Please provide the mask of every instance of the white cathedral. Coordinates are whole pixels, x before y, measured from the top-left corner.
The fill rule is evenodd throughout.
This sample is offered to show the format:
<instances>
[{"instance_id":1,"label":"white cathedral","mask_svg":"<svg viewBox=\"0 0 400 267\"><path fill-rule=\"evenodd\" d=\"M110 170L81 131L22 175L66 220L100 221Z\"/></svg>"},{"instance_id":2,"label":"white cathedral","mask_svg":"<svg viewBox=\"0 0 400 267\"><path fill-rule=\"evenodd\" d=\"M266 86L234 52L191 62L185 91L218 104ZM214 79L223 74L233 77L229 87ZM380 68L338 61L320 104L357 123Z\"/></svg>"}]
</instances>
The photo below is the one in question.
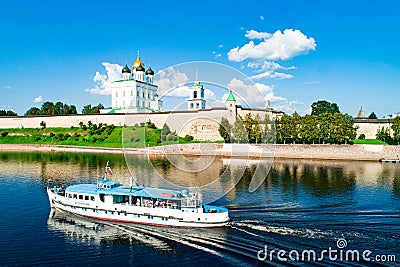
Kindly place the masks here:
<instances>
[{"instance_id":1,"label":"white cathedral","mask_svg":"<svg viewBox=\"0 0 400 267\"><path fill-rule=\"evenodd\" d=\"M122 71L122 80L111 82L111 92L112 96L111 103L112 107L100 110L101 114L124 113L146 113L162 111L162 102L159 98L157 92L158 86L153 83L154 71L149 67L146 71L144 63L140 60L140 54L138 51L138 56L132 67L132 71L126 64Z\"/></svg>"},{"instance_id":2,"label":"white cathedral","mask_svg":"<svg viewBox=\"0 0 400 267\"><path fill-rule=\"evenodd\" d=\"M111 108L106 108L99 111L103 114L124 113L144 113L159 112L163 111L163 102L160 100L157 92L158 86L153 83L154 71L149 67L146 71L144 63L140 60L140 54L138 51L138 56L132 66L132 71L126 64L122 71L122 80L115 81L111 83L111 93L112 97L111 102ZM193 86L190 87L190 95L187 100L188 110L192 111L206 109L206 101L204 98L204 89L198 80L196 75L196 80Z\"/></svg>"}]
</instances>

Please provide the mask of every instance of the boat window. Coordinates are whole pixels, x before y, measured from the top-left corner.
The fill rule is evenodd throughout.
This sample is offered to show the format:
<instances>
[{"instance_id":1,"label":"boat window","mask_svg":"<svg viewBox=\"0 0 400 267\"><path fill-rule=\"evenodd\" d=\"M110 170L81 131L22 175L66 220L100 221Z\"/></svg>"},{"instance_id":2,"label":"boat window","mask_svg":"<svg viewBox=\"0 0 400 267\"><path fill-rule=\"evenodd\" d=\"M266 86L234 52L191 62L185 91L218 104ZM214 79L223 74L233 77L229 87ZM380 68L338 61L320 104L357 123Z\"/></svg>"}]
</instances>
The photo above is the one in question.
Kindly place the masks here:
<instances>
[{"instance_id":1,"label":"boat window","mask_svg":"<svg viewBox=\"0 0 400 267\"><path fill-rule=\"evenodd\" d=\"M103 203L104 201L104 194L100 194L100 199Z\"/></svg>"},{"instance_id":2,"label":"boat window","mask_svg":"<svg viewBox=\"0 0 400 267\"><path fill-rule=\"evenodd\" d=\"M82 200L83 200L83 195L79 195L79 199Z\"/></svg>"},{"instance_id":3,"label":"boat window","mask_svg":"<svg viewBox=\"0 0 400 267\"><path fill-rule=\"evenodd\" d=\"M73 197L75 199L77 199L77 194L74 194Z\"/></svg>"},{"instance_id":4,"label":"boat window","mask_svg":"<svg viewBox=\"0 0 400 267\"><path fill-rule=\"evenodd\" d=\"M93 197L92 195L90 198L91 201L94 201L95 199L94 195Z\"/></svg>"},{"instance_id":5,"label":"boat window","mask_svg":"<svg viewBox=\"0 0 400 267\"><path fill-rule=\"evenodd\" d=\"M85 195L85 200L89 200L89 196Z\"/></svg>"}]
</instances>

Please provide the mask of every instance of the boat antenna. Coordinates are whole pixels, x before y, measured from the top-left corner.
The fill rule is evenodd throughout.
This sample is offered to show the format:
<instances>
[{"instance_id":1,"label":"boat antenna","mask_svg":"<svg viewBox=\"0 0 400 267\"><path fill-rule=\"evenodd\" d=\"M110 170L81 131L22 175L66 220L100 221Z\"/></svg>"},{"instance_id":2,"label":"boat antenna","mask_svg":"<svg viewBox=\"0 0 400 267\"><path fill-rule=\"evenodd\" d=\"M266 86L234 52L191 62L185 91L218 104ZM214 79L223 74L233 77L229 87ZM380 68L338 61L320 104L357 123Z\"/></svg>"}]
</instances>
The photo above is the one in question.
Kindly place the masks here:
<instances>
[{"instance_id":1,"label":"boat antenna","mask_svg":"<svg viewBox=\"0 0 400 267\"><path fill-rule=\"evenodd\" d=\"M107 161L105 169L105 172L104 179L107 180L107 174L109 166L109 161Z\"/></svg>"}]
</instances>

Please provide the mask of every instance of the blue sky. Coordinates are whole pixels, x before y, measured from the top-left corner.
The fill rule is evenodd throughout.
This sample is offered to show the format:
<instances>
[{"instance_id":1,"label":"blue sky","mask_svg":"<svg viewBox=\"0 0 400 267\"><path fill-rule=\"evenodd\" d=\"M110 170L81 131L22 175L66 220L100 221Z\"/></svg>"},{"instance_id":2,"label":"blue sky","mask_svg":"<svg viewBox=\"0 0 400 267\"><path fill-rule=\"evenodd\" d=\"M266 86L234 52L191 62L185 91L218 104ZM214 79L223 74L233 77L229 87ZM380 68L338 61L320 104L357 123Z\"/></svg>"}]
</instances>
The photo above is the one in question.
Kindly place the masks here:
<instances>
[{"instance_id":1,"label":"blue sky","mask_svg":"<svg viewBox=\"0 0 400 267\"><path fill-rule=\"evenodd\" d=\"M76 105L79 111L85 103L95 105L100 102L109 107L111 99L109 95L91 93L87 90L100 85L93 80L97 72L102 75L109 74L102 63L125 65L126 60L131 65L140 49L142 61L157 71L179 63L195 61L212 61L229 65L249 76L264 74L264 78L253 80L267 89L273 106L291 113L295 110L302 114L308 113L312 102L323 99L337 103L342 111L355 116L361 105L368 114L374 111L379 117L400 111L398 103L400 84L400 34L397 28L400 24L399 5L398 1L248 1L242 2L220 1L202 1L198 3L190 1L20 1L2 1L0 12L0 109L12 109L21 115L32 106L40 106L43 101L61 101ZM241 49L252 41L256 45L235 55L234 48ZM268 54L271 43L282 49L275 55ZM253 48L264 41L266 46ZM278 38L277 30L283 37Z\"/></svg>"}]
</instances>

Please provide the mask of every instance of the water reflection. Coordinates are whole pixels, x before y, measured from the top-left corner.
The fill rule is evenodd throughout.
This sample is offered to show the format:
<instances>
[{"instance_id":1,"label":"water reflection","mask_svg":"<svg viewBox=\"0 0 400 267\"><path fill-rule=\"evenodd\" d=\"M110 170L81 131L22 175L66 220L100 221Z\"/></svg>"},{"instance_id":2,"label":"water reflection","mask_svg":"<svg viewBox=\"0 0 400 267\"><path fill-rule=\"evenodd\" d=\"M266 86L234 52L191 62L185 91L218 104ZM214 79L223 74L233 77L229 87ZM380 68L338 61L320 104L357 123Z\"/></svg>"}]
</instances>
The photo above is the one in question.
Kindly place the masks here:
<instances>
[{"instance_id":1,"label":"water reflection","mask_svg":"<svg viewBox=\"0 0 400 267\"><path fill-rule=\"evenodd\" d=\"M209 166L200 172L188 173L177 168L164 157L154 157L149 161L146 156L136 155L129 157L129 165L132 169L128 169L123 155L107 154L57 153L0 153L0 159L3 163L2 168L3 174L14 173L17 169L27 175L38 176L45 182L50 179L69 184L80 182L94 182L104 174L104 164L109 160L114 173L112 178L121 182L128 184L132 174L140 184L157 187L171 187L171 183L191 187L213 184L203 194L213 200L212 195L229 188L226 198L232 202L237 196L237 191L250 192L252 183L262 184L261 191L278 190L283 200L294 200L300 197L304 197L304 193L317 198L342 197L350 201L357 187L378 187L391 191L394 197L400 198L400 169L398 164L384 164L373 162L313 160L290 160L276 159L268 173L268 161L264 161L244 159L229 159L216 157ZM179 156L176 156L175 161L179 161ZM159 179L158 174L166 179Z\"/></svg>"},{"instance_id":2,"label":"water reflection","mask_svg":"<svg viewBox=\"0 0 400 267\"><path fill-rule=\"evenodd\" d=\"M87 218L55 209L51 209L47 223L49 230L62 232L69 241L74 242L79 242L99 245L103 244L118 243L133 243L138 242L152 247L157 249L170 250L169 246L164 242L153 237L145 235L141 233L126 229L115 224Z\"/></svg>"}]
</instances>

